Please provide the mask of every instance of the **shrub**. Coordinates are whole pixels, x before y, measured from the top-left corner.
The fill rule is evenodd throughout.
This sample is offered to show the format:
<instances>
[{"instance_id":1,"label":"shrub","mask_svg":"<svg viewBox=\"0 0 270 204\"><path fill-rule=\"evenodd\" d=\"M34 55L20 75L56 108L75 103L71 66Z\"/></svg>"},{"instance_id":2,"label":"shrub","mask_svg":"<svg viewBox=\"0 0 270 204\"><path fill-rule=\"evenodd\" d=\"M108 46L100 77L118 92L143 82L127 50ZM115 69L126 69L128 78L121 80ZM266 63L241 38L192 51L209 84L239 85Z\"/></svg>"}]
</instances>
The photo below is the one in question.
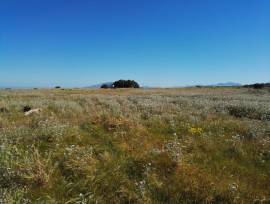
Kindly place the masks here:
<instances>
[{"instance_id":1,"label":"shrub","mask_svg":"<svg viewBox=\"0 0 270 204\"><path fill-rule=\"evenodd\" d=\"M256 89L260 89L264 88L264 84L261 84L257 83L253 85L253 88Z\"/></svg>"},{"instance_id":2,"label":"shrub","mask_svg":"<svg viewBox=\"0 0 270 204\"><path fill-rule=\"evenodd\" d=\"M7 113L8 111L8 109L4 107L1 107L0 109L0 113Z\"/></svg>"},{"instance_id":3,"label":"shrub","mask_svg":"<svg viewBox=\"0 0 270 204\"><path fill-rule=\"evenodd\" d=\"M60 89L62 87L60 86L55 86L55 89Z\"/></svg>"},{"instance_id":4,"label":"shrub","mask_svg":"<svg viewBox=\"0 0 270 204\"><path fill-rule=\"evenodd\" d=\"M105 88L103 89L111 88L106 84L102 84L100 88Z\"/></svg>"},{"instance_id":5,"label":"shrub","mask_svg":"<svg viewBox=\"0 0 270 204\"><path fill-rule=\"evenodd\" d=\"M262 89L266 87L270 87L270 83L254 83L256 84L244 85L243 87L247 88Z\"/></svg>"},{"instance_id":6,"label":"shrub","mask_svg":"<svg viewBox=\"0 0 270 204\"><path fill-rule=\"evenodd\" d=\"M32 108L29 106L27 105L23 107L22 110L24 112L30 111Z\"/></svg>"},{"instance_id":7,"label":"shrub","mask_svg":"<svg viewBox=\"0 0 270 204\"><path fill-rule=\"evenodd\" d=\"M242 106L232 106L232 105L227 107L227 110L229 114L237 118L240 118L245 117L250 119L263 120L269 120L270 118L270 113L266 111L262 111L259 109L254 107Z\"/></svg>"},{"instance_id":8,"label":"shrub","mask_svg":"<svg viewBox=\"0 0 270 204\"><path fill-rule=\"evenodd\" d=\"M113 88L140 88L139 84L135 81L133 80L117 80L119 81L115 81L113 84Z\"/></svg>"}]
</instances>

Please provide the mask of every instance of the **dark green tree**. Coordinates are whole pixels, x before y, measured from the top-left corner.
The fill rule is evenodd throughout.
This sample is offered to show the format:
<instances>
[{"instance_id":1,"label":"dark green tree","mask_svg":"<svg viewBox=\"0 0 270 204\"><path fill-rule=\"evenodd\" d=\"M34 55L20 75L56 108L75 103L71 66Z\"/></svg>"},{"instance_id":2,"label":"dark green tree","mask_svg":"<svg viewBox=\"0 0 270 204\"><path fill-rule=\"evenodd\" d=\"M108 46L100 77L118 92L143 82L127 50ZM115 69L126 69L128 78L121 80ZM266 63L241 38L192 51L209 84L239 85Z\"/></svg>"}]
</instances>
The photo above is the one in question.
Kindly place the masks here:
<instances>
[{"instance_id":1,"label":"dark green tree","mask_svg":"<svg viewBox=\"0 0 270 204\"><path fill-rule=\"evenodd\" d=\"M140 88L139 84L135 81L133 80L117 80L119 81L115 81L113 84L113 88Z\"/></svg>"}]
</instances>

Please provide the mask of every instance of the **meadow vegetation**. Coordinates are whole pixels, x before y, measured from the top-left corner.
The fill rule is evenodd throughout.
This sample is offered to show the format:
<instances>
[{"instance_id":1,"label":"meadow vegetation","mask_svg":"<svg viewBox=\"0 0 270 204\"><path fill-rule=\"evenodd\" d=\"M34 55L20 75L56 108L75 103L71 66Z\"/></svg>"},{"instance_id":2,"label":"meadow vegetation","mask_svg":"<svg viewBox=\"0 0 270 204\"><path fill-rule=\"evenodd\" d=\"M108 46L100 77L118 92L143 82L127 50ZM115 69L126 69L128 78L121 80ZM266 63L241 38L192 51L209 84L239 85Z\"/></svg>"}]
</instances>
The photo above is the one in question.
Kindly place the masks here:
<instances>
[{"instance_id":1,"label":"meadow vegetation","mask_svg":"<svg viewBox=\"0 0 270 204\"><path fill-rule=\"evenodd\" d=\"M83 89L21 90L0 90L0 203L167 203L270 203L270 92L266 90L257 90L246 88L184 88L182 89L112 89L92 90ZM23 107L40 108L40 113L24 116Z\"/></svg>"}]
</instances>

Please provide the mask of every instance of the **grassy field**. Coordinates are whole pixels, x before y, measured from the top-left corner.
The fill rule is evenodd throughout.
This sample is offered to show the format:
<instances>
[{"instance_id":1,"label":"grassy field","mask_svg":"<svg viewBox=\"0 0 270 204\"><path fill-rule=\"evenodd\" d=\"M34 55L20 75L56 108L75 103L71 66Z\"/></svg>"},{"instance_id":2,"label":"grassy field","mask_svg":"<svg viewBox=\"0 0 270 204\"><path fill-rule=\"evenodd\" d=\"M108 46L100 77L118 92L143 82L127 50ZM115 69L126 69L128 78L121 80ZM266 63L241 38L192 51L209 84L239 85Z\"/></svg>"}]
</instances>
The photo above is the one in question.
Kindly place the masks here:
<instances>
[{"instance_id":1,"label":"grassy field","mask_svg":"<svg viewBox=\"0 0 270 204\"><path fill-rule=\"evenodd\" d=\"M84 89L26 90L0 90L0 203L123 203L270 203L270 92L266 90L256 90L240 88L188 88L184 89L154 89L88 90ZM25 116L21 109L26 105L41 109L40 113Z\"/></svg>"}]
</instances>

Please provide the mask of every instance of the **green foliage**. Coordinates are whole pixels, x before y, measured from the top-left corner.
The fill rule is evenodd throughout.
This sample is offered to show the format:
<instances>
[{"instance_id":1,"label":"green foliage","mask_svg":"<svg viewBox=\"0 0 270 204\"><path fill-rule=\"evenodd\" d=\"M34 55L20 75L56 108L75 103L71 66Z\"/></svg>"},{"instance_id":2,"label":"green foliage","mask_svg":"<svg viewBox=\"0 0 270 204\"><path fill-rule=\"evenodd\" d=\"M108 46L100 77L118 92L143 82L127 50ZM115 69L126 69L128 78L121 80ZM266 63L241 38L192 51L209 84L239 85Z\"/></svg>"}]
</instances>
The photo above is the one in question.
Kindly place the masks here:
<instances>
[{"instance_id":1,"label":"green foliage","mask_svg":"<svg viewBox=\"0 0 270 204\"><path fill-rule=\"evenodd\" d=\"M140 88L139 84L133 80L117 80L119 81L115 81L112 86L114 87L112 88Z\"/></svg>"}]
</instances>

